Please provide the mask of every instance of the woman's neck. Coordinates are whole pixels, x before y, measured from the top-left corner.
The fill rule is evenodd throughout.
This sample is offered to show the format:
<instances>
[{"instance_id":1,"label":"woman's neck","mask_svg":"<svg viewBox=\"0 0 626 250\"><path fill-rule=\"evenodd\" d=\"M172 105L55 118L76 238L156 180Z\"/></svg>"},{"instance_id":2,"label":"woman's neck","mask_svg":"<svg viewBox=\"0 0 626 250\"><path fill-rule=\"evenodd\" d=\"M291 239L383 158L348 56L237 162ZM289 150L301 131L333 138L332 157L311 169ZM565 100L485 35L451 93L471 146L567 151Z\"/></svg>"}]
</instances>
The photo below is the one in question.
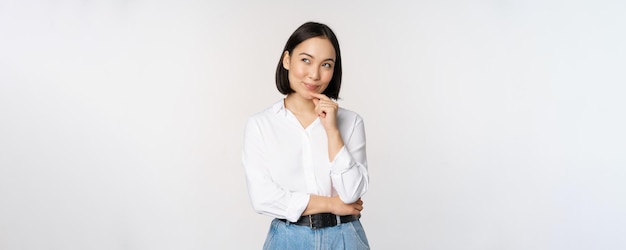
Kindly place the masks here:
<instances>
[{"instance_id":1,"label":"woman's neck","mask_svg":"<svg viewBox=\"0 0 626 250\"><path fill-rule=\"evenodd\" d=\"M312 100L303 98L301 96L296 93L293 93L288 95L285 99L285 107L295 114L314 114L315 112L315 105Z\"/></svg>"}]
</instances>

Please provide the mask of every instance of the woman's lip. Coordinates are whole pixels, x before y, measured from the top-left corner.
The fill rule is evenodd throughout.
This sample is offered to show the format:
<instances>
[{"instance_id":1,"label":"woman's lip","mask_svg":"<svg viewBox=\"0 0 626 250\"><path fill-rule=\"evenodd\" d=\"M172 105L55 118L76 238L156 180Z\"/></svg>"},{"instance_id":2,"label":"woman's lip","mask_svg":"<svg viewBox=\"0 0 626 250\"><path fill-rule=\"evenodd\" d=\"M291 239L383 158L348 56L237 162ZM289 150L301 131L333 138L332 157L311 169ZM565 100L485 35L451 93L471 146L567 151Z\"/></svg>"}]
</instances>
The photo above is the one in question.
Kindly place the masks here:
<instances>
[{"instance_id":1,"label":"woman's lip","mask_svg":"<svg viewBox=\"0 0 626 250\"><path fill-rule=\"evenodd\" d=\"M309 84L304 83L305 87L310 90L315 90L319 87L317 85Z\"/></svg>"}]
</instances>

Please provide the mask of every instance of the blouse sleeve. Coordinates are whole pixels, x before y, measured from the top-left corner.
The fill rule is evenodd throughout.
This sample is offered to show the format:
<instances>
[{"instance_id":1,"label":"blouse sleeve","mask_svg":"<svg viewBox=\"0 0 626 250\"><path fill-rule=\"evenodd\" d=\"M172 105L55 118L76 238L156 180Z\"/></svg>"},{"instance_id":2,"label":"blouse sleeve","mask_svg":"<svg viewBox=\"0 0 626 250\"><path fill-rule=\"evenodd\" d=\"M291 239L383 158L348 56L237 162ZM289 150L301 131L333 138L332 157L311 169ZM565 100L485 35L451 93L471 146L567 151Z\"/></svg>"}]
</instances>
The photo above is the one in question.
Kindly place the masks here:
<instances>
[{"instance_id":1,"label":"blouse sleeve","mask_svg":"<svg viewBox=\"0 0 626 250\"><path fill-rule=\"evenodd\" d=\"M333 188L334 188L342 201L347 204L355 202L367 192L369 184L366 151L366 141L364 124L362 119L357 116L353 126L352 133L348 136L344 136L344 145L331 163L331 176Z\"/></svg>"},{"instance_id":2,"label":"blouse sleeve","mask_svg":"<svg viewBox=\"0 0 626 250\"><path fill-rule=\"evenodd\" d=\"M306 208L310 198L308 194L299 192L291 192L283 189L272 180L267 164L267 157L263 143L262 132L254 119L249 119L246 125L244 136L244 141L242 157L242 161L246 174L247 183L249 194L254 210L258 213L277 218L286 219L293 222L297 221Z\"/></svg>"}]
</instances>

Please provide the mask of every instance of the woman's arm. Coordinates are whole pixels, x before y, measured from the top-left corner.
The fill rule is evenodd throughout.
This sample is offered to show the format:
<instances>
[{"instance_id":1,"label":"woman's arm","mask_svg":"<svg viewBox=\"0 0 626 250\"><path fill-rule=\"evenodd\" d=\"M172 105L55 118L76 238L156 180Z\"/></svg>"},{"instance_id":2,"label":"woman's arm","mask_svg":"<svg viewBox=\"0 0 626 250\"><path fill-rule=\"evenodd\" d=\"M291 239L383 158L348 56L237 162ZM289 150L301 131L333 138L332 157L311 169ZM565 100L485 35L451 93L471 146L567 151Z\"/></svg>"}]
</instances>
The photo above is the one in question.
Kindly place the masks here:
<instances>
[{"instance_id":1,"label":"woman's arm","mask_svg":"<svg viewBox=\"0 0 626 250\"><path fill-rule=\"evenodd\" d=\"M268 161L262 134L256 120L250 118L246 125L244 137L244 142L242 156L242 161L246 175L248 190L253 207L257 213L263 214L277 218L283 218L292 221L297 221L304 211L309 203L309 194L298 192L292 192L284 189L274 182L268 168Z\"/></svg>"},{"instance_id":2,"label":"woman's arm","mask_svg":"<svg viewBox=\"0 0 626 250\"><path fill-rule=\"evenodd\" d=\"M346 144L339 150L331 163L331 177L333 187L343 202L348 204L356 201L360 198L367 192L369 185L369 179L367 166L365 130L363 121L358 115L352 119L344 120L342 126L346 126L341 129L342 133L352 133L342 136Z\"/></svg>"},{"instance_id":3,"label":"woman's arm","mask_svg":"<svg viewBox=\"0 0 626 250\"><path fill-rule=\"evenodd\" d=\"M326 131L328 142L328 155L331 162L331 176L333 188L336 190L339 197L344 203L350 204L355 202L366 193L369 183L367 167L365 131L362 118L353 113L345 114L349 117L339 117L339 109L338 104L325 95L312 93L314 97L315 111L318 115Z\"/></svg>"},{"instance_id":4,"label":"woman's arm","mask_svg":"<svg viewBox=\"0 0 626 250\"><path fill-rule=\"evenodd\" d=\"M336 215L359 215L363 207L363 203L360 198L356 202L348 204L344 203L338 196L329 197L313 195L310 195L309 202L305 210L302 215L307 215L321 213L332 213Z\"/></svg>"}]
</instances>

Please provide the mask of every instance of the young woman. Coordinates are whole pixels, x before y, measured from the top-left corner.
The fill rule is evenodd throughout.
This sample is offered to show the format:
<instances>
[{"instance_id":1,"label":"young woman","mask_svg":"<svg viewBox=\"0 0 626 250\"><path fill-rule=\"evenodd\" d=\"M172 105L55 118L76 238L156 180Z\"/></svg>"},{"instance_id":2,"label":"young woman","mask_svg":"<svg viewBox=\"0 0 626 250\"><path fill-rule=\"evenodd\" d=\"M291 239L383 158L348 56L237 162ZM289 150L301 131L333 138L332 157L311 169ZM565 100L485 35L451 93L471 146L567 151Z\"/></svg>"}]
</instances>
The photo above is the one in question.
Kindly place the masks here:
<instances>
[{"instance_id":1,"label":"young woman","mask_svg":"<svg viewBox=\"0 0 626 250\"><path fill-rule=\"evenodd\" d=\"M368 177L365 132L363 121L359 115L351 111L338 107L337 101L341 84L342 68L339 44L334 32L324 24L309 22L299 27L287 41L276 70L276 84L279 91L287 96L263 111L250 117L245 128L243 155L242 159L247 179L249 193L254 209L259 213L274 217L263 249L370 249L359 219L364 205L361 199L368 189Z\"/></svg>"}]
</instances>

